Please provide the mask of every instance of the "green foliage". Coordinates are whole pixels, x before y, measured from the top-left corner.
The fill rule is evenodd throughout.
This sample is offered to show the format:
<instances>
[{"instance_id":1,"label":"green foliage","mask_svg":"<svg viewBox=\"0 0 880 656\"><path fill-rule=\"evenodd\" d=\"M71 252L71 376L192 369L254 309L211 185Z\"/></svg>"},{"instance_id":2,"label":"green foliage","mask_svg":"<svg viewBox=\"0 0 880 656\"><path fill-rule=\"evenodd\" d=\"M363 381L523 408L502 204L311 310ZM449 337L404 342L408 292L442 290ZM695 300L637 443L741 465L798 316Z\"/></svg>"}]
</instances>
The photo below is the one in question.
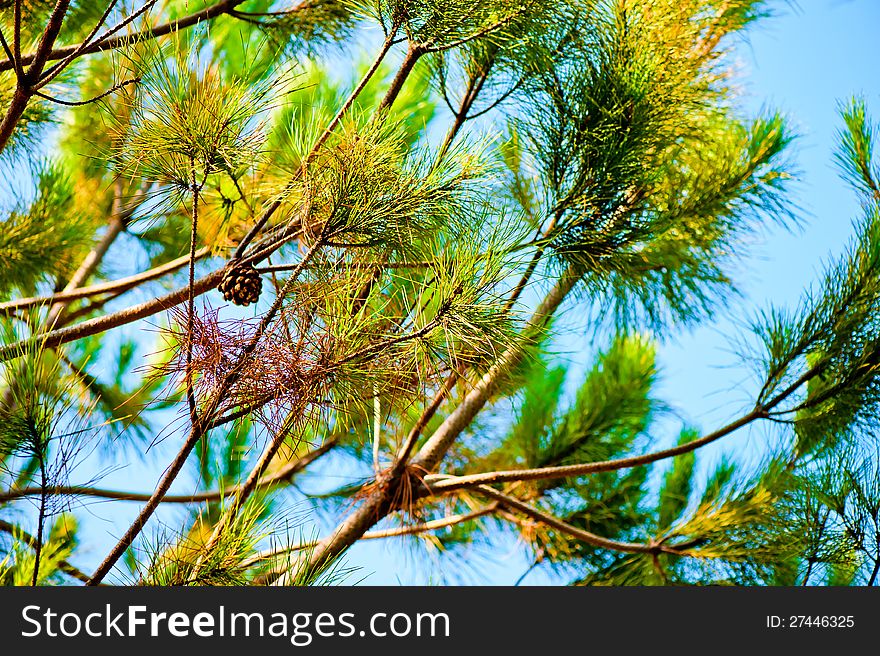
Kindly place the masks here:
<instances>
[{"instance_id":1,"label":"green foliage","mask_svg":"<svg viewBox=\"0 0 880 656\"><path fill-rule=\"evenodd\" d=\"M744 123L736 119L723 103L724 75L715 65L715 53L699 46L737 28L736 22L690 20L692 3L675 3L651 10L621 3L599 3L583 30L565 37L565 58L538 60L545 67L525 89L524 114L515 119L512 137L528 153L527 164L537 170L545 193L540 214L535 211L535 193L522 176L522 154L508 160L514 197L540 225L550 221L546 238L561 259L584 270L588 294L623 325L642 320L657 328L672 321L700 318L731 285L722 265L729 247L755 213L784 218L788 212L781 194L790 175L781 155L790 138L779 116ZM673 30L673 22L688 28Z\"/></svg>"},{"instance_id":2,"label":"green foliage","mask_svg":"<svg viewBox=\"0 0 880 656\"><path fill-rule=\"evenodd\" d=\"M341 82L337 81L328 69L316 63L309 63L295 79L293 87L285 97L285 102L273 113L265 150L269 172L287 176L296 172L320 135L321 131L332 119L338 106L367 71L370 61L360 61L354 66L350 76L345 76ZM397 147L413 147L434 115L435 105L431 97L424 95L424 69L417 66L414 72L414 86L405 87L387 115L387 122L392 128L393 139L401 140ZM393 72L383 64L354 101L352 110L347 117L352 131L374 131L377 127L368 125L372 118L372 111L384 93L383 79L387 79Z\"/></svg>"},{"instance_id":3,"label":"green foliage","mask_svg":"<svg viewBox=\"0 0 880 656\"><path fill-rule=\"evenodd\" d=\"M147 585L333 584L347 575L335 559L314 567L327 546L290 512L290 499L309 498L313 525L352 512L379 512L343 526L408 526L406 542L440 562L442 580L454 580L506 536L518 538L536 566L579 584L874 584L879 576L877 458L868 444L880 415L880 189L874 124L862 99L843 104L837 164L864 207L852 244L793 310L770 309L756 320L759 385L742 415L710 433L678 425L658 395L657 339L674 328L703 321L737 290L735 268L752 236L765 226L797 223L790 195L792 134L784 118L769 110L743 115L728 55L731 39L770 10L759 0L308 0L301 2L246 0L203 22L153 37L149 29L215 6L213 0L172 0L151 6L120 29L146 35L119 47L46 63L59 76L32 98L0 156L23 172L54 120L58 158L33 168L34 191L5 203L0 243L0 293L5 317L0 422L1 512L35 509L37 532L3 520L0 583L64 583L76 543L69 496L57 494L75 463L96 453L138 453L171 433L169 443L195 445L184 466L208 501L190 506L178 529L143 534L125 556L136 582ZM697 447L744 428L770 425L783 437L763 464L752 465L729 453L707 472ZM576 311L595 330L576 337L574 348L597 354L582 375L554 353L564 342L558 308ZM86 40L109 4L73 0L55 47ZM230 275L260 277L263 292L246 314L209 289ZM20 47L32 54L55 3L27 2ZM155 268L189 252L191 232L196 248L206 247L191 270L198 287L187 291L185 267L133 279L144 261ZM432 482L481 474L497 492L460 482L454 492L432 497ZM129 323L161 309L158 346L147 344L151 329ZM15 71L0 72L0 104L9 105L16 85ZM191 291L204 309L190 314L173 309ZM131 17L129 2L109 11L106 28ZM2 34L12 34L10 3L0 0ZM238 486L251 474L265 482L251 493ZM371 55L355 61L344 58L364 45ZM18 298L62 292L41 304ZM57 111L58 102L99 99Z\"/></svg>"},{"instance_id":4,"label":"green foliage","mask_svg":"<svg viewBox=\"0 0 880 656\"><path fill-rule=\"evenodd\" d=\"M550 368L539 360L526 372L521 401L517 405L517 421L500 447L483 459L469 459L467 471L475 471L521 467L544 467L610 459L633 448L636 439L647 430L655 414L663 408L650 395L656 375L654 346L649 339L639 335L620 335L613 340L606 351L599 354L593 367L586 375L569 408L562 412L558 411L566 370L560 367ZM561 483L550 481L541 485L544 490Z\"/></svg>"},{"instance_id":5,"label":"green foliage","mask_svg":"<svg viewBox=\"0 0 880 656\"><path fill-rule=\"evenodd\" d=\"M2 375L6 396L0 410L0 463L4 463L11 456L33 456L46 459L50 443L55 435L66 392L59 374L59 363L37 343L22 349L20 357L3 363ZM13 324L5 320L2 324L4 342L13 342L18 334Z\"/></svg>"},{"instance_id":6,"label":"green foliage","mask_svg":"<svg viewBox=\"0 0 880 656\"><path fill-rule=\"evenodd\" d=\"M846 128L838 132L839 150L834 157L844 176L861 193L880 202L880 187L877 182L880 178L880 164L874 160L874 132L876 128L867 112L867 108L864 99L853 98L847 105L840 106L840 112Z\"/></svg>"},{"instance_id":7,"label":"green foliage","mask_svg":"<svg viewBox=\"0 0 880 656\"><path fill-rule=\"evenodd\" d=\"M779 467L772 463L758 480L730 484L724 491L697 507L691 515L676 525L665 538L695 545L687 552L697 563L669 562L672 576L691 578L694 582L717 583L725 580L768 584L781 575L791 556L797 553L799 536L785 511L784 497L788 483L785 473L777 471Z\"/></svg>"},{"instance_id":8,"label":"green foliage","mask_svg":"<svg viewBox=\"0 0 880 656\"><path fill-rule=\"evenodd\" d=\"M696 456L691 452L674 458L670 469L666 472L659 494L658 519L658 525L661 530L668 528L682 515L689 501L693 479ZM680 436L678 444L685 444L698 438L699 434L692 430L683 430ZM717 487L720 482L716 479L711 482L711 487Z\"/></svg>"},{"instance_id":9,"label":"green foliage","mask_svg":"<svg viewBox=\"0 0 880 656\"><path fill-rule=\"evenodd\" d=\"M273 3L264 1L247 3L235 12L234 16L253 24L272 42L282 46L289 57L304 54L314 57L331 48L340 46L351 38L362 11L359 3L346 0L309 0L305 2L287 3L290 7L268 11Z\"/></svg>"},{"instance_id":10,"label":"green foliage","mask_svg":"<svg viewBox=\"0 0 880 656\"><path fill-rule=\"evenodd\" d=\"M655 347L649 338L639 335L623 335L615 338L607 350L598 357L596 363L579 389L573 405L563 417L535 462L535 466L563 465L575 462L595 461L608 459L633 447L636 438L646 431L660 406L651 396L651 389L656 379Z\"/></svg>"},{"instance_id":11,"label":"green foliage","mask_svg":"<svg viewBox=\"0 0 880 656\"><path fill-rule=\"evenodd\" d=\"M65 564L77 545L76 533L78 528L75 518L68 513L58 517L52 525L42 549L37 580L37 585L69 585L70 579L64 576ZM27 538L20 532L12 531L13 543L6 549L0 548L0 586L28 586L32 584L35 561L32 540Z\"/></svg>"},{"instance_id":12,"label":"green foliage","mask_svg":"<svg viewBox=\"0 0 880 656\"><path fill-rule=\"evenodd\" d=\"M533 9L534 1L524 3L494 0L476 0L472 2L444 2L440 0L417 1L409 0L381 0L373 10L375 18L381 20L384 30L389 31L394 26L401 27L412 43L439 49L448 48L494 30L520 15Z\"/></svg>"},{"instance_id":13,"label":"green foliage","mask_svg":"<svg viewBox=\"0 0 880 656\"><path fill-rule=\"evenodd\" d=\"M91 236L88 230L90 217L78 213L73 201L74 190L72 182L63 169L56 163L46 162L35 171L36 187L34 200L25 207L12 208L2 221L0 233L0 294L6 295L16 288L27 294L35 291L38 284L54 277L70 275Z\"/></svg>"},{"instance_id":14,"label":"green foliage","mask_svg":"<svg viewBox=\"0 0 880 656\"><path fill-rule=\"evenodd\" d=\"M105 155L114 149L113 126L120 126L130 119L130 109L135 91L130 85L96 103L69 109L66 113L65 128L60 136L60 150L65 167L73 175L81 174L81 181L96 179L107 185L113 168ZM107 80L120 81L133 78L137 75L132 61L115 53L92 57L83 65L78 87L83 98L94 98L107 90Z\"/></svg>"},{"instance_id":15,"label":"green foliage","mask_svg":"<svg viewBox=\"0 0 880 656\"><path fill-rule=\"evenodd\" d=\"M547 433L553 422L559 403L566 372L565 368L559 366L542 372L539 366L535 366L523 391L522 402L518 410L518 416L508 439L517 450L522 449L522 453L514 455L510 459L521 465L533 466L542 459L542 442L552 439Z\"/></svg>"},{"instance_id":16,"label":"green foliage","mask_svg":"<svg viewBox=\"0 0 880 656\"><path fill-rule=\"evenodd\" d=\"M432 166L425 156L408 157L396 126L384 124L380 126L372 124L363 132L342 128L336 147L319 164L318 172L305 183L315 194L309 198L313 219L330 240L369 246L383 246L388 257L403 255L405 249L419 235L428 234L454 220L457 214L468 209L464 204L468 201L466 193L480 172L476 157L470 153L464 153L437 166Z\"/></svg>"},{"instance_id":17,"label":"green foliage","mask_svg":"<svg viewBox=\"0 0 880 656\"><path fill-rule=\"evenodd\" d=\"M880 463L876 449L864 449L848 446L804 467L801 472L801 484L798 491L799 515L810 518L806 532L806 546L803 553L802 578L803 583L820 583L824 577L827 585L876 584L880 563L880 553L877 548L880 537L880 479L877 474Z\"/></svg>"},{"instance_id":18,"label":"green foliage","mask_svg":"<svg viewBox=\"0 0 880 656\"><path fill-rule=\"evenodd\" d=\"M257 552L260 541L269 535L267 524L259 519L263 512L259 503L248 503L238 514L235 520L221 535L220 539L211 548L205 548L211 526L198 519L192 528L178 536L176 543L167 548L168 537L163 537L159 544L146 548L148 565L140 574L140 585L179 586L208 585L246 585L250 578L246 562Z\"/></svg>"},{"instance_id":19,"label":"green foliage","mask_svg":"<svg viewBox=\"0 0 880 656\"><path fill-rule=\"evenodd\" d=\"M177 46L168 54L160 49L150 53L131 53L140 88L131 108L129 120L116 126L111 156L119 174L152 180L182 190L203 185L207 177L223 173L235 176L252 165L261 148L263 139L259 118L268 108L278 81L250 83L244 78L223 79L217 69L200 65L200 49L193 47L188 52Z\"/></svg>"}]
</instances>

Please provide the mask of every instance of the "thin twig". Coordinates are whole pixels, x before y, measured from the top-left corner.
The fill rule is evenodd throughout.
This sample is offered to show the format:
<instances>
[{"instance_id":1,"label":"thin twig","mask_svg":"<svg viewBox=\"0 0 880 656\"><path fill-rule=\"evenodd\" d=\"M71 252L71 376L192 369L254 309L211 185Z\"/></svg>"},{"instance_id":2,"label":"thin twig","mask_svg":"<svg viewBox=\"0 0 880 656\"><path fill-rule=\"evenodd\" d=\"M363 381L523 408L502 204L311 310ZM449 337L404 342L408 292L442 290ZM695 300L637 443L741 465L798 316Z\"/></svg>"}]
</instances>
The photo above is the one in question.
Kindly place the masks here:
<instances>
[{"instance_id":1,"label":"thin twig","mask_svg":"<svg viewBox=\"0 0 880 656\"><path fill-rule=\"evenodd\" d=\"M347 269L371 269L380 266L390 269L415 269L426 268L434 264L428 261L419 261L417 262L353 262L345 265ZM290 271L298 265L294 264L287 264L271 265L261 267L256 267L257 271L262 274L267 274ZM309 265L308 269L316 268L321 265ZM0 305L1 310L3 305Z\"/></svg>"},{"instance_id":2,"label":"thin twig","mask_svg":"<svg viewBox=\"0 0 880 656\"><path fill-rule=\"evenodd\" d=\"M506 17L491 24L463 38L444 44L432 47L429 43L422 46L425 52L435 53L459 47L489 34L510 22L519 15L523 13L531 6L528 2Z\"/></svg>"},{"instance_id":3,"label":"thin twig","mask_svg":"<svg viewBox=\"0 0 880 656\"><path fill-rule=\"evenodd\" d=\"M104 92L90 99L83 101L68 101L59 99L48 95L38 91L34 92L35 95L49 101L66 106L75 107L82 106L94 103L104 98L129 85L138 83L142 79L139 77L135 77L116 84Z\"/></svg>"},{"instance_id":4,"label":"thin twig","mask_svg":"<svg viewBox=\"0 0 880 656\"><path fill-rule=\"evenodd\" d=\"M198 416L193 384L192 358L193 348L192 344L195 309L194 303L195 299L194 287L195 281L195 254L197 250L197 232L199 215L198 211L200 187L197 183L195 160L192 156L190 162L192 201L190 247L189 253L187 315L185 366L185 377L186 397L189 410L191 425L195 427L198 423Z\"/></svg>"},{"instance_id":5,"label":"thin twig","mask_svg":"<svg viewBox=\"0 0 880 656\"><path fill-rule=\"evenodd\" d=\"M76 50L61 62L46 71L41 80L34 88L38 89L48 84L64 70L88 44L103 24L116 4L117 0L111 0L111 1L91 31L82 42L81 47ZM136 15L147 9L154 4L158 0L149 0L144 7L139 10ZM117 26L113 31L120 29L125 24Z\"/></svg>"},{"instance_id":6,"label":"thin twig","mask_svg":"<svg viewBox=\"0 0 880 656\"><path fill-rule=\"evenodd\" d=\"M463 514L458 514L414 525L380 530L365 533L361 539L365 540L384 539L409 535L414 535L453 526L494 513L497 509L499 504L493 503L481 509ZM263 551L247 559L241 563L241 567L245 568L281 555L313 548L318 544L319 539L281 548Z\"/></svg>"},{"instance_id":7,"label":"thin twig","mask_svg":"<svg viewBox=\"0 0 880 656\"><path fill-rule=\"evenodd\" d=\"M43 444L38 444L36 456L38 461L40 476L40 496L39 509L37 523L37 533L33 544L34 554L34 565L32 579L32 586L36 587L39 580L39 572L42 554L44 526L46 518L47 501L48 497L46 493L47 479Z\"/></svg>"}]
</instances>

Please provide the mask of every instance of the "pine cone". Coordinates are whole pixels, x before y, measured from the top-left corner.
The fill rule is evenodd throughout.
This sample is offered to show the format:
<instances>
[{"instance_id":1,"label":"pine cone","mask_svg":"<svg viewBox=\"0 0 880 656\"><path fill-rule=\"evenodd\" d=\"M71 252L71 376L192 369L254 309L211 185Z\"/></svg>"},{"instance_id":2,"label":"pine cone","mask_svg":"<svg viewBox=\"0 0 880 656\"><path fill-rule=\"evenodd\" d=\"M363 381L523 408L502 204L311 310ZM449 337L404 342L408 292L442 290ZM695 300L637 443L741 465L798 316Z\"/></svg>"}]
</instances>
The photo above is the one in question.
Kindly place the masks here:
<instances>
[{"instance_id":1,"label":"pine cone","mask_svg":"<svg viewBox=\"0 0 880 656\"><path fill-rule=\"evenodd\" d=\"M226 272L218 286L218 290L222 293L225 300L230 301L237 305L247 306L258 301L262 286L262 280L259 274L252 264L244 264L238 263Z\"/></svg>"}]
</instances>

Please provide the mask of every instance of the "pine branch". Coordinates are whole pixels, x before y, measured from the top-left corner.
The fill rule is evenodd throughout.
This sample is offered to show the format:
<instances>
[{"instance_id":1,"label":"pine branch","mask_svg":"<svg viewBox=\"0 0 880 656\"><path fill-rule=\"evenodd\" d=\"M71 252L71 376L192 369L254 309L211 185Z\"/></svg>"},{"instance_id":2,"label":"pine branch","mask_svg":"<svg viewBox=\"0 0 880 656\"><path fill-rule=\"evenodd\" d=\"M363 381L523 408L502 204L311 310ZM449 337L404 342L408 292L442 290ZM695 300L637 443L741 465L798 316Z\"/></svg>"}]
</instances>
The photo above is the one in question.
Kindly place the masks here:
<instances>
[{"instance_id":1,"label":"pine branch","mask_svg":"<svg viewBox=\"0 0 880 656\"><path fill-rule=\"evenodd\" d=\"M481 70L477 77L470 78L464 95L457 111L453 111L454 117L453 124L449 127L436 157L437 163L442 159L454 142L467 118L487 79L494 64L494 57ZM423 411L419 418L410 430L395 458L395 470L400 464L407 461L423 430L445 401L460 378L459 372L454 371L447 378L430 403ZM530 276L530 272L523 276L521 283L524 287ZM506 307L507 311L513 306L513 301Z\"/></svg>"},{"instance_id":2,"label":"pine branch","mask_svg":"<svg viewBox=\"0 0 880 656\"><path fill-rule=\"evenodd\" d=\"M501 379L521 361L525 353L525 345L517 344L500 355L497 361L439 427L423 446L412 461L413 465L430 472L436 467L454 441L485 405ZM533 340L540 336L552 316L580 279L580 274L576 269L570 268L563 273L535 311L524 329L523 334L526 341Z\"/></svg>"},{"instance_id":3,"label":"pine branch","mask_svg":"<svg viewBox=\"0 0 880 656\"><path fill-rule=\"evenodd\" d=\"M418 261L416 262L352 262L346 264L346 269L350 270L363 269L374 270L378 265L388 269L422 269L430 267L433 263L429 261ZM287 264L271 265L261 267L255 267L260 274L283 272L290 271L296 268L296 264ZM317 268L313 265L309 265L307 269Z\"/></svg>"},{"instance_id":4,"label":"pine branch","mask_svg":"<svg viewBox=\"0 0 880 656\"><path fill-rule=\"evenodd\" d=\"M448 151L462 127L467 120L474 103L481 92L489 76L494 63L493 56L475 76L469 76L468 83L460 104L457 110L452 110L454 118L452 125L449 127L436 155L436 161L440 161Z\"/></svg>"},{"instance_id":5,"label":"pine branch","mask_svg":"<svg viewBox=\"0 0 880 656\"><path fill-rule=\"evenodd\" d=\"M187 324L186 330L185 379L186 396L189 409L190 420L193 427L198 423L198 418L195 394L193 387L192 354L192 346L195 305L194 285L195 281L195 269L198 235L199 202L201 187L204 183L198 184L197 177L195 159L190 157L192 202L188 275Z\"/></svg>"},{"instance_id":6,"label":"pine branch","mask_svg":"<svg viewBox=\"0 0 880 656\"><path fill-rule=\"evenodd\" d=\"M0 31L0 45L6 55L8 60L13 61L14 57L12 52L3 34L1 29Z\"/></svg>"},{"instance_id":7,"label":"pine branch","mask_svg":"<svg viewBox=\"0 0 880 656\"><path fill-rule=\"evenodd\" d=\"M97 334L151 316L185 302L189 295L189 285L131 307L68 327L46 332L39 342L49 348ZM91 287L88 295L108 291L113 287L136 286L136 283L155 278L167 272L189 263L189 255L145 273L104 286L98 285ZM253 253L242 259L243 263L256 263L265 259L288 241L299 235L301 231L300 227L292 226L277 233L266 246L260 243ZM194 282L193 291L196 297L215 288L231 265L228 261L224 266ZM18 342L0 347L0 362L18 357L27 345L35 342L35 338ZM9 304L0 304L0 311L9 311ZM62 298L73 298L76 293L72 292ZM24 299L31 304L38 299ZM51 298L59 298L59 294Z\"/></svg>"},{"instance_id":8,"label":"pine branch","mask_svg":"<svg viewBox=\"0 0 880 656\"><path fill-rule=\"evenodd\" d=\"M564 522L560 519L531 506L515 498L500 492L488 486L480 486L475 489L484 495L496 500L502 505L522 513L545 524L592 546L625 553L648 554L666 553L675 554L680 554L679 550L662 542L654 543L636 543L622 542L605 538L573 526Z\"/></svg>"},{"instance_id":9,"label":"pine branch","mask_svg":"<svg viewBox=\"0 0 880 656\"><path fill-rule=\"evenodd\" d=\"M282 427L266 447L258 462L254 467L232 503L215 526L206 548L208 550L218 542L224 529L234 518L236 514L252 493L259 478L268 467L288 436L296 422L300 420L299 415L288 415ZM424 338L441 324L443 311L442 307L434 320L417 330L367 346L336 361L332 366L337 367L356 361L365 361L395 345ZM356 302L350 314L355 315L360 311L361 304ZM379 277L374 274L368 284L372 286ZM357 300L365 302L367 294L361 293Z\"/></svg>"},{"instance_id":10,"label":"pine branch","mask_svg":"<svg viewBox=\"0 0 880 656\"><path fill-rule=\"evenodd\" d=\"M653 543L630 543L608 539L570 525L515 498L488 487L479 487L479 492L495 500L493 504L467 514L455 515L413 526L367 532L360 536L360 540L379 539L414 534L460 524L496 512L501 506L515 510L592 546L625 553L648 554L665 553L679 555L684 555L678 547L661 542ZM292 552L318 548L324 542L316 540L280 549L261 552L248 561L249 565ZM287 570L286 565L272 585L285 585Z\"/></svg>"},{"instance_id":11,"label":"pine branch","mask_svg":"<svg viewBox=\"0 0 880 656\"><path fill-rule=\"evenodd\" d=\"M399 95L406 81L420 58L424 53L423 49L417 46L411 45L406 54L397 72L388 87L385 94L376 109L375 116L381 116L389 110Z\"/></svg>"},{"instance_id":12,"label":"pine branch","mask_svg":"<svg viewBox=\"0 0 880 656\"><path fill-rule=\"evenodd\" d=\"M424 494L433 495L489 484L567 478L642 466L694 451L728 435L760 418L764 418L764 410L753 410L722 428L698 439L666 449L641 455L612 460L542 468L489 472L464 476L432 475L425 476L425 488L416 491L417 496Z\"/></svg>"},{"instance_id":13,"label":"pine branch","mask_svg":"<svg viewBox=\"0 0 880 656\"><path fill-rule=\"evenodd\" d=\"M70 3L70 0L57 0L34 54L30 62L30 66L25 73L27 85L35 84L39 77L48 58L55 41L59 33Z\"/></svg>"},{"instance_id":14,"label":"pine branch","mask_svg":"<svg viewBox=\"0 0 880 656\"><path fill-rule=\"evenodd\" d=\"M309 165L321 148L350 109L378 69L393 44L393 37L397 30L396 26L386 38L379 52L358 84L349 95L344 103L316 141L303 161L302 165L287 186L287 190L299 179L304 175ZM238 258L243 256L247 247L280 207L282 203L280 199L273 202L262 211L260 216L248 232L239 243L235 252L234 257Z\"/></svg>"},{"instance_id":15,"label":"pine branch","mask_svg":"<svg viewBox=\"0 0 880 656\"><path fill-rule=\"evenodd\" d=\"M878 574L880 574L880 533L878 533L876 544L876 551L874 559L874 566L866 584L867 587L873 586L878 579Z\"/></svg>"},{"instance_id":16,"label":"pine branch","mask_svg":"<svg viewBox=\"0 0 880 656\"><path fill-rule=\"evenodd\" d=\"M157 486L155 491L128 530L100 565L89 581L89 585L96 585L101 581L133 542L155 510L180 472L194 447L205 435L207 430L206 423L213 419L223 399L231 387L238 379L249 357L254 351L283 303L285 296L296 281L306 265L322 246L323 232L304 255L300 268L292 273L281 292L263 317L251 340L240 352L235 364L207 402L199 421L193 424L189 436ZM194 285L190 285L184 291L188 293L193 289Z\"/></svg>"},{"instance_id":17,"label":"pine branch","mask_svg":"<svg viewBox=\"0 0 880 656\"><path fill-rule=\"evenodd\" d=\"M439 409L461 377L459 372L455 371L445 380L443 385L419 418L409 433L397 457L397 462L406 462L422 431ZM545 251L546 245L542 243L534 254L521 278L504 307L503 312L509 312L527 285ZM545 237L551 233L555 225L557 216L551 221L544 233ZM477 97L473 95L471 102Z\"/></svg>"},{"instance_id":18,"label":"pine branch","mask_svg":"<svg viewBox=\"0 0 880 656\"><path fill-rule=\"evenodd\" d=\"M799 378L767 402L757 405L754 409L723 427L700 438L666 449L641 455L607 461L531 469L490 472L457 477L442 475L429 475L424 478L425 485L424 489L417 491L415 496L439 494L480 485L519 481L559 479L630 468L641 466L695 451L732 433L760 419L770 419L771 411L813 378L821 373L823 366L820 364L803 373Z\"/></svg>"},{"instance_id":19,"label":"pine branch","mask_svg":"<svg viewBox=\"0 0 880 656\"><path fill-rule=\"evenodd\" d=\"M55 65L41 77L40 81L34 88L39 89L51 82L56 77L76 58L89 43L106 20L116 4L117 0L111 0L104 12L91 31L83 41L80 48L78 48L61 62ZM149 0L143 7L125 21L104 35L106 37L122 28L137 16L146 11L155 4L157 0Z\"/></svg>"},{"instance_id":20,"label":"pine branch","mask_svg":"<svg viewBox=\"0 0 880 656\"><path fill-rule=\"evenodd\" d=\"M389 474L392 481L399 480L407 468L429 472L436 466L459 435L471 422L488 401L498 382L520 361L524 354L524 345L518 344L501 354L496 362L427 441L415 457L408 463L397 461ZM310 556L309 567L316 570L336 558L393 508L393 495L396 488L393 484L373 493L362 504L343 521L332 535L316 547ZM563 274L535 312L523 332L527 339L533 339L541 333L552 315L581 277L575 270L569 269Z\"/></svg>"},{"instance_id":21,"label":"pine branch","mask_svg":"<svg viewBox=\"0 0 880 656\"><path fill-rule=\"evenodd\" d=\"M427 53L435 53L456 48L486 36L491 33L508 24L517 17L527 12L533 3L525 3L507 16L465 37L440 45L432 45L431 40L419 46Z\"/></svg>"},{"instance_id":22,"label":"pine branch","mask_svg":"<svg viewBox=\"0 0 880 656\"><path fill-rule=\"evenodd\" d=\"M304 173L311 160L318 152L374 74L392 45L399 26L395 24L389 32L383 45L373 63L354 90L323 132L310 151L293 181ZM219 539L224 523L233 517L253 486L253 482L268 465L283 442L285 431L281 431L269 445L258 463L250 474L242 494L230 508L215 528L208 543L214 543ZM411 49L373 116L380 118L393 103L421 53L415 52ZM336 364L340 365L369 356L393 345L414 339L420 339L437 327L438 323L434 321L414 333L395 338L378 345L372 345L350 355ZM262 229L274 210L271 204L240 243L236 251L237 255L243 253L252 238ZM377 266L371 279L371 285L378 279L379 268ZM366 299L365 295L361 293L361 298ZM328 245L333 243L328 239Z\"/></svg>"}]
</instances>

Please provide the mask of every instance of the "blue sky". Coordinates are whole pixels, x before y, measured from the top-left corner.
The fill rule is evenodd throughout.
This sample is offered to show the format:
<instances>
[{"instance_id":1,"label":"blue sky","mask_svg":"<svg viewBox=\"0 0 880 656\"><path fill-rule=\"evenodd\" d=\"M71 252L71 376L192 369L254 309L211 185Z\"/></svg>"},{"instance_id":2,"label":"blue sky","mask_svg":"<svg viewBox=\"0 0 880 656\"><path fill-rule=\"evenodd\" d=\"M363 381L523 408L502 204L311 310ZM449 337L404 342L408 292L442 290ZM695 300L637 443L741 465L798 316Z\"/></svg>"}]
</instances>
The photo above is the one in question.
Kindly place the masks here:
<instances>
[{"instance_id":1,"label":"blue sky","mask_svg":"<svg viewBox=\"0 0 880 656\"><path fill-rule=\"evenodd\" d=\"M880 0L801 0L798 6L780 4L779 15L755 26L737 51L746 111L756 113L765 107L784 112L799 135L792 153L802 176L793 190L801 210L802 228L790 232L776 227L762 232L736 275L743 294L721 316L692 331L677 334L659 346L659 363L662 376L657 395L673 405L676 417L663 439L672 440L683 421L705 431L718 427L737 414L750 398L749 372L731 349L730 337L741 334L743 321L771 303L792 305L821 269L823 261L840 251L852 234L851 220L859 214L858 201L836 174L832 159L838 120L837 103L859 93L864 96L875 117L880 118L880 40L875 35L880 22ZM423 583L435 581L425 560L388 542L376 541L358 544L347 556L347 564L360 569L350 580L374 584ZM111 545L111 535L120 535L137 510L137 504L97 503L77 513L83 516L83 535L108 532L105 538L86 545L77 562L87 569L95 565ZM151 489L178 443L161 445L142 462L136 462L101 479L101 486L143 491ZM467 581L511 585L529 565L521 548L512 541L499 547L492 562L472 560L468 569L481 572L483 578ZM759 453L768 436L759 429L730 436L706 458L716 458L721 451L746 455ZM589 362L592 353L579 341L563 345L574 364ZM524 579L527 585L554 581L538 570ZM163 509L159 517L175 526L180 509ZM94 474L84 467L73 474L73 483ZM320 470L328 476L344 476L332 466ZM181 481L173 491L191 490L191 481Z\"/></svg>"}]
</instances>

